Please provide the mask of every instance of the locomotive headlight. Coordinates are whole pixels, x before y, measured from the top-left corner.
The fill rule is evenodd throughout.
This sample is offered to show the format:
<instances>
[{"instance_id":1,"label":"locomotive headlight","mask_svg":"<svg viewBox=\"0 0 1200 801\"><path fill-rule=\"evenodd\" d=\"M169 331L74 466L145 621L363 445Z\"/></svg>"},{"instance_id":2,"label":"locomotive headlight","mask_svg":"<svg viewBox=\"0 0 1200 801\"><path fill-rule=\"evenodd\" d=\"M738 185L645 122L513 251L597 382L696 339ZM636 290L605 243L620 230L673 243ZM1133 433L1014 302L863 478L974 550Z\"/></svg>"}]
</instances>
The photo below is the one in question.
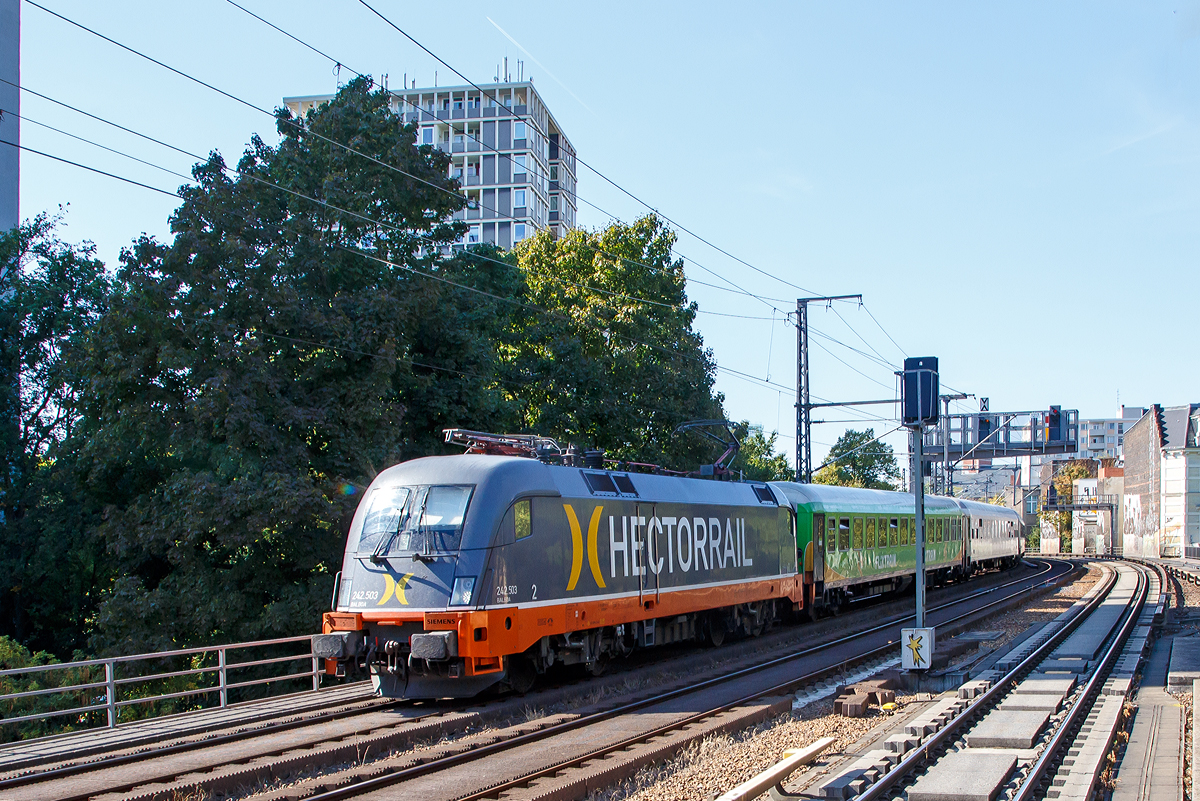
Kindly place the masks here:
<instances>
[{"instance_id":1,"label":"locomotive headlight","mask_svg":"<svg viewBox=\"0 0 1200 801\"><path fill-rule=\"evenodd\" d=\"M453 606L461 606L470 604L476 579L473 577L457 577L454 582L449 603Z\"/></svg>"}]
</instances>

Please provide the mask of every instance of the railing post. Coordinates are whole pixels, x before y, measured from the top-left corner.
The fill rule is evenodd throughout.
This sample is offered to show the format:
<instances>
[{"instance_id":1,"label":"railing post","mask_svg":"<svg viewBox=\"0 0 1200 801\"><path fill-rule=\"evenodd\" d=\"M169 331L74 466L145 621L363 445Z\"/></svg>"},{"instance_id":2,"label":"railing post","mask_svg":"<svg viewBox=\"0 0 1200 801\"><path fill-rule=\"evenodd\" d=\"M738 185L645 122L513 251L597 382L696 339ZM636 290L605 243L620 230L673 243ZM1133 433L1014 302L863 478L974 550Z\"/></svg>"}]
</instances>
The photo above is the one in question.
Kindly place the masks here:
<instances>
[{"instance_id":1,"label":"railing post","mask_svg":"<svg viewBox=\"0 0 1200 801\"><path fill-rule=\"evenodd\" d=\"M226 651L224 647L218 649L219 697L220 707L224 708L228 705L228 700L226 660Z\"/></svg>"},{"instance_id":2,"label":"railing post","mask_svg":"<svg viewBox=\"0 0 1200 801\"><path fill-rule=\"evenodd\" d=\"M319 667L320 659L315 655L312 656L313 684L313 690L316 691L320 689L320 676ZM310 642L310 649L311 647L311 640Z\"/></svg>"},{"instance_id":3,"label":"railing post","mask_svg":"<svg viewBox=\"0 0 1200 801\"><path fill-rule=\"evenodd\" d=\"M108 728L116 728L117 718L115 672L115 660L109 660L104 663L105 670L106 692L106 702L108 722Z\"/></svg>"}]
</instances>

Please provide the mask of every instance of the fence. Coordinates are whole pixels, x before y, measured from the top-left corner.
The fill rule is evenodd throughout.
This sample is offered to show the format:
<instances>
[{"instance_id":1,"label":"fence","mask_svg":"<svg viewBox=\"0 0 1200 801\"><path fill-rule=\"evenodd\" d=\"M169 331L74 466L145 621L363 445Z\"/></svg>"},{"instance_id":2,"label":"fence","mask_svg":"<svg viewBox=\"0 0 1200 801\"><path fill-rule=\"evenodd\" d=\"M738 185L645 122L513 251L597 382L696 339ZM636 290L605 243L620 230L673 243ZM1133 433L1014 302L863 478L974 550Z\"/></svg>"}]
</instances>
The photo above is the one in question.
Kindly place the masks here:
<instances>
[{"instance_id":1,"label":"fence","mask_svg":"<svg viewBox=\"0 0 1200 801\"><path fill-rule=\"evenodd\" d=\"M9 725L65 718L56 725L39 727L39 732L20 732L17 737L81 728L117 727L120 723L192 709L229 706L231 695L269 696L277 683L310 680L313 691L320 688L321 660L312 654L311 635L36 666L0 670L0 691L23 686L29 688L0 695L0 735L0 742L14 737ZM287 647L302 642L308 647L300 653L265 656L238 662L230 661L230 652L293 650ZM287 672L298 661L307 669L297 672ZM282 675L271 675L282 668Z\"/></svg>"}]
</instances>

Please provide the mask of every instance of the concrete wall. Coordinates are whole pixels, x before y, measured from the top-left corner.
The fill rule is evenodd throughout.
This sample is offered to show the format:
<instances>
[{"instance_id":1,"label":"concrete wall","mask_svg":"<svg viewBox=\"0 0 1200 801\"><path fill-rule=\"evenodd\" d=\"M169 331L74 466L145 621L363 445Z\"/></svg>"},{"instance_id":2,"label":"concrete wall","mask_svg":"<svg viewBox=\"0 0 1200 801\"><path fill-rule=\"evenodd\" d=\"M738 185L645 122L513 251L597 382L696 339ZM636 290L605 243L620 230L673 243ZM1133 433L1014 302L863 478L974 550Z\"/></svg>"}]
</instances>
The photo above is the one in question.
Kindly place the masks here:
<instances>
[{"instance_id":1,"label":"concrete wall","mask_svg":"<svg viewBox=\"0 0 1200 801\"><path fill-rule=\"evenodd\" d=\"M1160 526L1161 488L1160 480L1162 445L1159 427L1161 407L1156 405L1135 424L1126 430L1124 446L1124 479L1122 513L1122 529L1123 551L1125 555L1157 557L1161 554Z\"/></svg>"}]
</instances>

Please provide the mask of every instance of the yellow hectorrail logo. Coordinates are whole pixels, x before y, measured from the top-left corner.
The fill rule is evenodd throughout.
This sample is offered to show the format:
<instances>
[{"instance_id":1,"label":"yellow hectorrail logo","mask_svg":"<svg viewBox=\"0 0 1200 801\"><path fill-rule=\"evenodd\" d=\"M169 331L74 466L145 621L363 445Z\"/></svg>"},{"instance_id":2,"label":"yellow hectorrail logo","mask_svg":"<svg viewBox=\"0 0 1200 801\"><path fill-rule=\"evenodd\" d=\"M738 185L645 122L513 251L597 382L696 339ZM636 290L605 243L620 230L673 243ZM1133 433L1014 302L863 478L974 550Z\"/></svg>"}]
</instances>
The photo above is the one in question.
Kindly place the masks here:
<instances>
[{"instance_id":1,"label":"yellow hectorrail logo","mask_svg":"<svg viewBox=\"0 0 1200 801\"><path fill-rule=\"evenodd\" d=\"M572 567L567 587L568 591L574 590L579 580L582 569L584 545L580 523L572 505L563 503L572 536ZM587 537L587 554L591 572L599 588L606 588L599 566L597 547L597 535L603 507L598 505L594 510L589 523Z\"/></svg>"},{"instance_id":2,"label":"yellow hectorrail logo","mask_svg":"<svg viewBox=\"0 0 1200 801\"><path fill-rule=\"evenodd\" d=\"M414 574L410 573L402 576L398 579L394 579L391 574L384 574L386 584L386 588L382 598L378 601L376 605L384 605L394 596L399 603L403 605L409 605L405 594L405 590L408 582Z\"/></svg>"}]
</instances>

